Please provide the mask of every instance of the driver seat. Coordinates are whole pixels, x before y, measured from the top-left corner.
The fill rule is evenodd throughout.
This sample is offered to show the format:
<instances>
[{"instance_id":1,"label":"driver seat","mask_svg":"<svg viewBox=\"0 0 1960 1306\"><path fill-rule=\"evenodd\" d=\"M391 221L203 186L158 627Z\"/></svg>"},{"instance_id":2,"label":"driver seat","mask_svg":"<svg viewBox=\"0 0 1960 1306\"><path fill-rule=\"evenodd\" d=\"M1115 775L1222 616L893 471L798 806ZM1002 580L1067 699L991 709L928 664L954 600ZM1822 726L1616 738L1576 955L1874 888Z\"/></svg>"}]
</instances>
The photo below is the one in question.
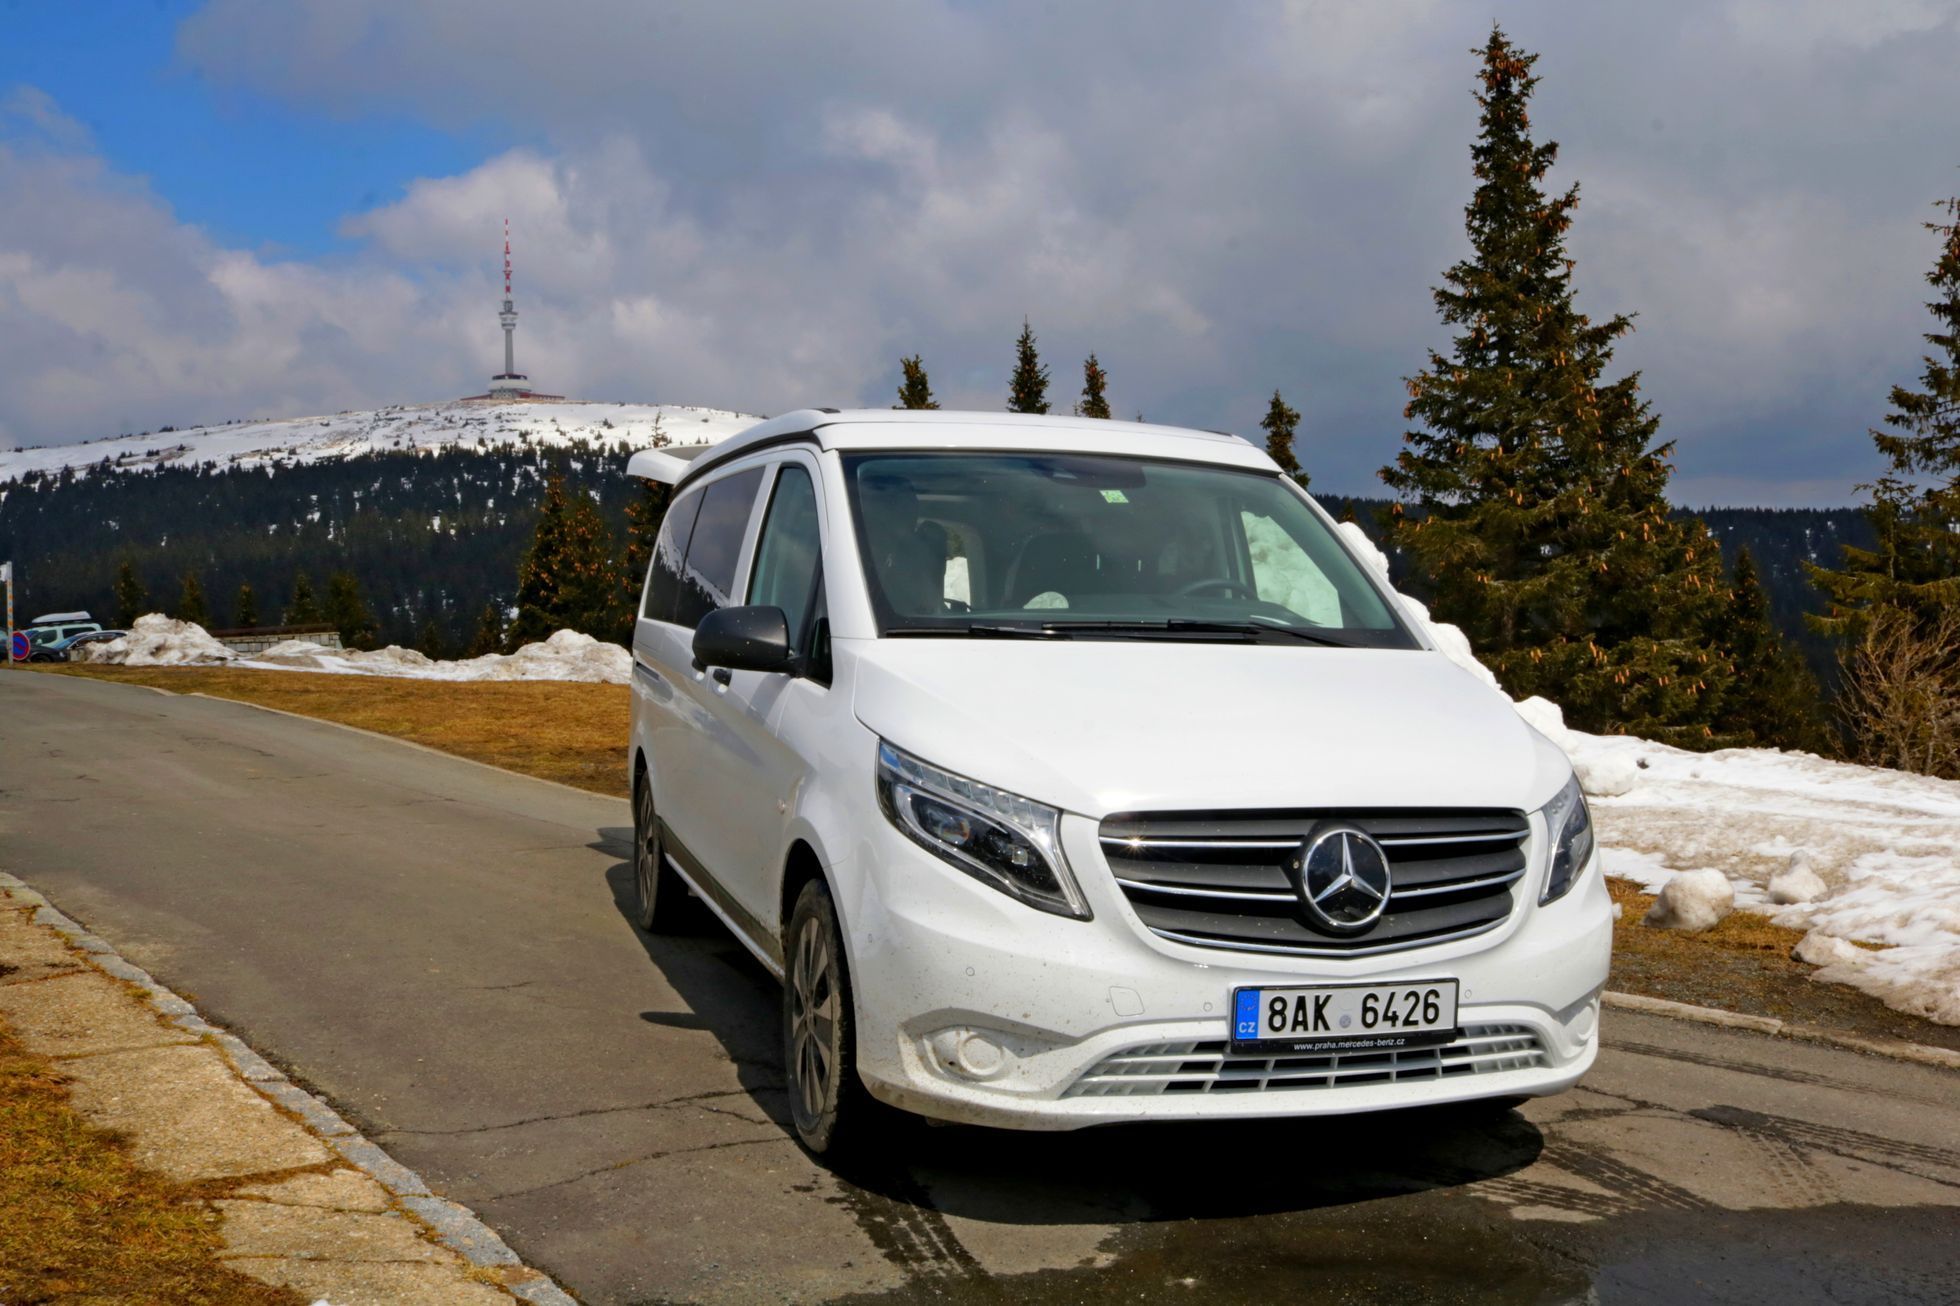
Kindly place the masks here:
<instances>
[{"instance_id":1,"label":"driver seat","mask_svg":"<svg viewBox=\"0 0 1960 1306\"><path fill-rule=\"evenodd\" d=\"M1008 606L1024 608L1029 600L1045 592L1057 592L1072 602L1099 589L1100 558L1088 536L1081 532L1048 532L1033 535L1025 542L1008 572L1006 589Z\"/></svg>"}]
</instances>

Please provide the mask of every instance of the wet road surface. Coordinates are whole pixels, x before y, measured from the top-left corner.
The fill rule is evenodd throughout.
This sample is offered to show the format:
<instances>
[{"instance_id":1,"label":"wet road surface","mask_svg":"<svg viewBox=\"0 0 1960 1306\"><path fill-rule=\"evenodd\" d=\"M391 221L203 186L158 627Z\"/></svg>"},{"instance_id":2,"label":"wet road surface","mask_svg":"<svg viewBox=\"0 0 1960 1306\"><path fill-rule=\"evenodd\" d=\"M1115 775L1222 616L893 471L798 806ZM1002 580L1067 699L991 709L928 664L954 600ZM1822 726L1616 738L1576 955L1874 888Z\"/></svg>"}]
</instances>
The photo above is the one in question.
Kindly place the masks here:
<instances>
[{"instance_id":1,"label":"wet road surface","mask_svg":"<svg viewBox=\"0 0 1960 1306\"><path fill-rule=\"evenodd\" d=\"M1600 1065L1579 1091L1497 1115L1451 1110L1301 1122L1107 1129L1057 1136L918 1126L896 1128L882 1162L839 1174L813 1162L785 1135L774 983L710 922L686 937L647 938L625 919L627 806L340 729L222 702L24 672L0 675L0 867L18 875L312 1087L443 1193L473 1207L527 1258L591 1302L823 1300L984 1302L1255 1301L1954 1302L1960 1290L1960 1075L1819 1047L1609 1011Z\"/></svg>"}]
</instances>

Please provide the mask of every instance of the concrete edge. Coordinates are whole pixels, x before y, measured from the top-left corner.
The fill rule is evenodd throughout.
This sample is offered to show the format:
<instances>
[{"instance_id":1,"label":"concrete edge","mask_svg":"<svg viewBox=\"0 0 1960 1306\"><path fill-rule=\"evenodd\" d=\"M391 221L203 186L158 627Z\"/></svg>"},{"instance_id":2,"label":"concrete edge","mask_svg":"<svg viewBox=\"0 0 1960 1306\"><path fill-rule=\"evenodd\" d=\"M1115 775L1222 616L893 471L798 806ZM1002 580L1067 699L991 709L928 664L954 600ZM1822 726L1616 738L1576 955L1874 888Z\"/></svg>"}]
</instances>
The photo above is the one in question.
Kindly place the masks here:
<instances>
[{"instance_id":1,"label":"concrete edge","mask_svg":"<svg viewBox=\"0 0 1960 1306\"><path fill-rule=\"evenodd\" d=\"M233 1034L205 1021L193 1006L121 956L115 948L58 910L42 895L15 876L0 871L0 887L34 909L32 920L55 929L97 969L145 990L153 1007L172 1025L201 1036L209 1036L239 1076L251 1088L296 1119L335 1154L382 1185L406 1213L424 1225L436 1239L478 1269L526 1272L522 1281L500 1285L519 1299L543 1306L577 1306L576 1301L543 1272L526 1265L498 1235L465 1206L434 1195L420 1176L361 1135L322 1099L295 1084Z\"/></svg>"},{"instance_id":2,"label":"concrete edge","mask_svg":"<svg viewBox=\"0 0 1960 1306\"><path fill-rule=\"evenodd\" d=\"M1601 995L1604 1006L1715 1026L1747 1030L1775 1037L1787 1037L1949 1070L1960 1070L1960 1052L1894 1039L1868 1038L1819 1027L1645 996L1608 990Z\"/></svg>"}]
</instances>

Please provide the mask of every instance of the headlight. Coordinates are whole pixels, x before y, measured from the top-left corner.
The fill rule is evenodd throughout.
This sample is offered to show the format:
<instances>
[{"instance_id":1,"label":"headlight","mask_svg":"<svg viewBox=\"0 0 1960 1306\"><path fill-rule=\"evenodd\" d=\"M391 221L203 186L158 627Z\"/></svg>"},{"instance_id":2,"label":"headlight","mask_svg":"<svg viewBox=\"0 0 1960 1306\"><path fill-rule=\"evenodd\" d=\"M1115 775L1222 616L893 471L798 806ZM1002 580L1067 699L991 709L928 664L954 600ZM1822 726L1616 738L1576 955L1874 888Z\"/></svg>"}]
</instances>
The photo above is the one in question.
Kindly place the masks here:
<instances>
[{"instance_id":1,"label":"headlight","mask_svg":"<svg viewBox=\"0 0 1960 1306\"><path fill-rule=\"evenodd\" d=\"M1552 852L1550 868L1540 905L1548 904L1565 895L1571 888L1591 857L1595 842L1590 813L1575 775L1542 810Z\"/></svg>"},{"instance_id":2,"label":"headlight","mask_svg":"<svg viewBox=\"0 0 1960 1306\"><path fill-rule=\"evenodd\" d=\"M951 865L1038 909L1085 920L1092 915L1072 878L1059 844L1059 810L936 768L880 740L876 788L881 809L900 831Z\"/></svg>"}]
</instances>

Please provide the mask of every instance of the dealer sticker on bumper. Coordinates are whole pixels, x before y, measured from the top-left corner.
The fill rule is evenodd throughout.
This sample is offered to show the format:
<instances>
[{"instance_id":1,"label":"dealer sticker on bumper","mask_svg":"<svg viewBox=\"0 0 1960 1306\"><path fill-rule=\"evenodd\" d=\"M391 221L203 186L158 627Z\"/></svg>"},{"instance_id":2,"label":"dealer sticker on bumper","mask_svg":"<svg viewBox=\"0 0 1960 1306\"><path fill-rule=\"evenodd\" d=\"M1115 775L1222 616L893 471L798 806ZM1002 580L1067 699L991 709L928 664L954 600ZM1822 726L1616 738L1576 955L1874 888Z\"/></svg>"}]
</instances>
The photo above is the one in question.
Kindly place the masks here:
<instances>
[{"instance_id":1,"label":"dealer sticker on bumper","mask_svg":"<svg viewBox=\"0 0 1960 1306\"><path fill-rule=\"evenodd\" d=\"M1456 1038L1458 982L1452 979L1399 984L1360 984L1235 989L1233 997L1232 1045L1234 1051L1287 1052L1389 1051L1447 1044Z\"/></svg>"}]
</instances>

